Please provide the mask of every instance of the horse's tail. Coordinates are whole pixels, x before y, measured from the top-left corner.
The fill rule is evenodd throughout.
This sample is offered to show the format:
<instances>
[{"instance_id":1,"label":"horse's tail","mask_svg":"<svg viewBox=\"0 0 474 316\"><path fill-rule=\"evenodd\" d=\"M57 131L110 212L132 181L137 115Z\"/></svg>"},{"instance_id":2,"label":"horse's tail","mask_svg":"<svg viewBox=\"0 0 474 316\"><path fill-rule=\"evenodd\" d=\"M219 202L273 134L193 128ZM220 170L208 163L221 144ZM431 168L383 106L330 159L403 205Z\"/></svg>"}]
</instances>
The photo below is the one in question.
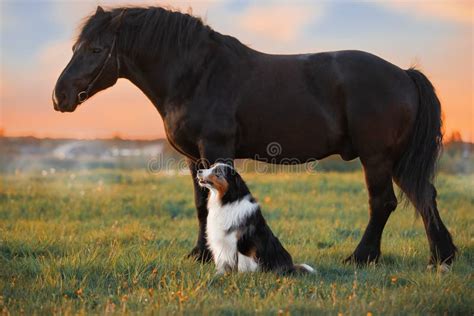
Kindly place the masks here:
<instances>
[{"instance_id":1,"label":"horse's tail","mask_svg":"<svg viewBox=\"0 0 474 316\"><path fill-rule=\"evenodd\" d=\"M406 150L395 166L394 175L397 183L419 212L429 218L435 218L432 216L433 190L431 185L434 178L436 166L442 147L442 122L440 102L431 83L423 73L413 68L409 68L406 72L416 85L418 91L419 101L418 109L416 119L414 123L411 139Z\"/></svg>"}]
</instances>

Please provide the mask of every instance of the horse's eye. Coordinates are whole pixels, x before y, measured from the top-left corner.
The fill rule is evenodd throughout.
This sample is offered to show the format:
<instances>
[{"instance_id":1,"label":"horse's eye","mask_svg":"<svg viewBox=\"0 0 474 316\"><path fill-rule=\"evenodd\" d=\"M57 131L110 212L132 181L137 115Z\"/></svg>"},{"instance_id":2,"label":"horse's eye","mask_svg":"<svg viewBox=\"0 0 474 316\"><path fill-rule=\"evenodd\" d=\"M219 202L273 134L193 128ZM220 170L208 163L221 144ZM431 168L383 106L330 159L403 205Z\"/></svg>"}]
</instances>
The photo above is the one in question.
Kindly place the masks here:
<instances>
[{"instance_id":1,"label":"horse's eye","mask_svg":"<svg viewBox=\"0 0 474 316\"><path fill-rule=\"evenodd\" d=\"M93 47L92 52L96 54L97 53L103 52L102 51L102 49L100 48L94 48Z\"/></svg>"}]
</instances>

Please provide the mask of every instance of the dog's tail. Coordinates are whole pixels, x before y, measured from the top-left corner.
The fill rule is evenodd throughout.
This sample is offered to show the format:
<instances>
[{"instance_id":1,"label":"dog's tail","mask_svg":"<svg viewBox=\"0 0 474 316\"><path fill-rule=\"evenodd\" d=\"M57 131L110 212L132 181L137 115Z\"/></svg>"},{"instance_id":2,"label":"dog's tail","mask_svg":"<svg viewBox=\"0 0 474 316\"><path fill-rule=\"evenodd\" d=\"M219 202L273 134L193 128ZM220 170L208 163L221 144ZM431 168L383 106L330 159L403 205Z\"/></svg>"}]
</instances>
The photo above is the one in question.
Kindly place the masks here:
<instances>
[{"instance_id":1,"label":"dog's tail","mask_svg":"<svg viewBox=\"0 0 474 316\"><path fill-rule=\"evenodd\" d=\"M295 273L304 274L308 273L312 274L316 273L315 269L308 265L303 263L304 264L296 264L293 266L293 270Z\"/></svg>"}]
</instances>

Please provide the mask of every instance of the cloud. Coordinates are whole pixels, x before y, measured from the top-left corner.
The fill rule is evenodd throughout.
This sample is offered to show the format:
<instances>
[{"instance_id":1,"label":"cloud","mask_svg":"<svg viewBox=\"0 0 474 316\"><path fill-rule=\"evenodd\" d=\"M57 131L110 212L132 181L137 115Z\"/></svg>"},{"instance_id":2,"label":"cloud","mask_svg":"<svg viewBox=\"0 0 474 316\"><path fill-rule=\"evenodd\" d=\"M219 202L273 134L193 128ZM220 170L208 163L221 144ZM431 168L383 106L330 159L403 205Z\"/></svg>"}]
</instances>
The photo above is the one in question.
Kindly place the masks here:
<instances>
[{"instance_id":1,"label":"cloud","mask_svg":"<svg viewBox=\"0 0 474 316\"><path fill-rule=\"evenodd\" d=\"M305 26L321 16L323 12L322 6L311 6L299 3L295 5L289 4L281 4L277 3L273 4L251 6L242 12L238 22L241 28L246 32L257 33L258 36L265 36L275 40L286 41L291 41L298 37Z\"/></svg>"},{"instance_id":2,"label":"cloud","mask_svg":"<svg viewBox=\"0 0 474 316\"><path fill-rule=\"evenodd\" d=\"M229 1L210 0L206 1L178 0L176 1L134 1L132 6L145 6L158 5L179 10L183 12L188 12L207 20L208 12L212 12L209 16L213 25L217 27L218 32L221 25L236 31L235 34L244 33L250 33L258 37L267 37L271 40L290 41L298 37L305 26L321 17L325 10L325 4L306 1L293 3L276 1L256 2L248 5L242 10L237 11L228 7ZM53 2L52 16L57 23L68 29L71 34L76 30L83 18L94 12L97 5L101 5L105 8L125 6L130 6L130 2L119 0L86 0L77 2Z\"/></svg>"},{"instance_id":3,"label":"cloud","mask_svg":"<svg viewBox=\"0 0 474 316\"><path fill-rule=\"evenodd\" d=\"M423 18L436 18L448 21L452 21L465 24L470 24L474 23L473 17L474 4L470 0L452 1L412 1L390 0L388 1L382 1L377 3L379 4L404 13Z\"/></svg>"}]
</instances>

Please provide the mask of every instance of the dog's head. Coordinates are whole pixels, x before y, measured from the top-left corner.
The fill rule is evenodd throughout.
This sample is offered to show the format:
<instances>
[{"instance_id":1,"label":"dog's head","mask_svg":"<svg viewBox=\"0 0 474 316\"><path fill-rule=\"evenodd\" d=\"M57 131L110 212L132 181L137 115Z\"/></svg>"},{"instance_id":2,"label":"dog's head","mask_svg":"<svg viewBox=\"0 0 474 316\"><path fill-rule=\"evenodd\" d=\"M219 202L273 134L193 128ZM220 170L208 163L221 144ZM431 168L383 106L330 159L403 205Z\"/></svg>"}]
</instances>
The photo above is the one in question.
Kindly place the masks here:
<instances>
[{"instance_id":1,"label":"dog's head","mask_svg":"<svg viewBox=\"0 0 474 316\"><path fill-rule=\"evenodd\" d=\"M198 170L197 175L198 182L201 187L207 188L212 192L216 193L221 198L226 196L232 199L237 199L244 196L249 193L249 192L243 180L235 169L229 165L221 163L216 163L208 169L202 169Z\"/></svg>"}]
</instances>

